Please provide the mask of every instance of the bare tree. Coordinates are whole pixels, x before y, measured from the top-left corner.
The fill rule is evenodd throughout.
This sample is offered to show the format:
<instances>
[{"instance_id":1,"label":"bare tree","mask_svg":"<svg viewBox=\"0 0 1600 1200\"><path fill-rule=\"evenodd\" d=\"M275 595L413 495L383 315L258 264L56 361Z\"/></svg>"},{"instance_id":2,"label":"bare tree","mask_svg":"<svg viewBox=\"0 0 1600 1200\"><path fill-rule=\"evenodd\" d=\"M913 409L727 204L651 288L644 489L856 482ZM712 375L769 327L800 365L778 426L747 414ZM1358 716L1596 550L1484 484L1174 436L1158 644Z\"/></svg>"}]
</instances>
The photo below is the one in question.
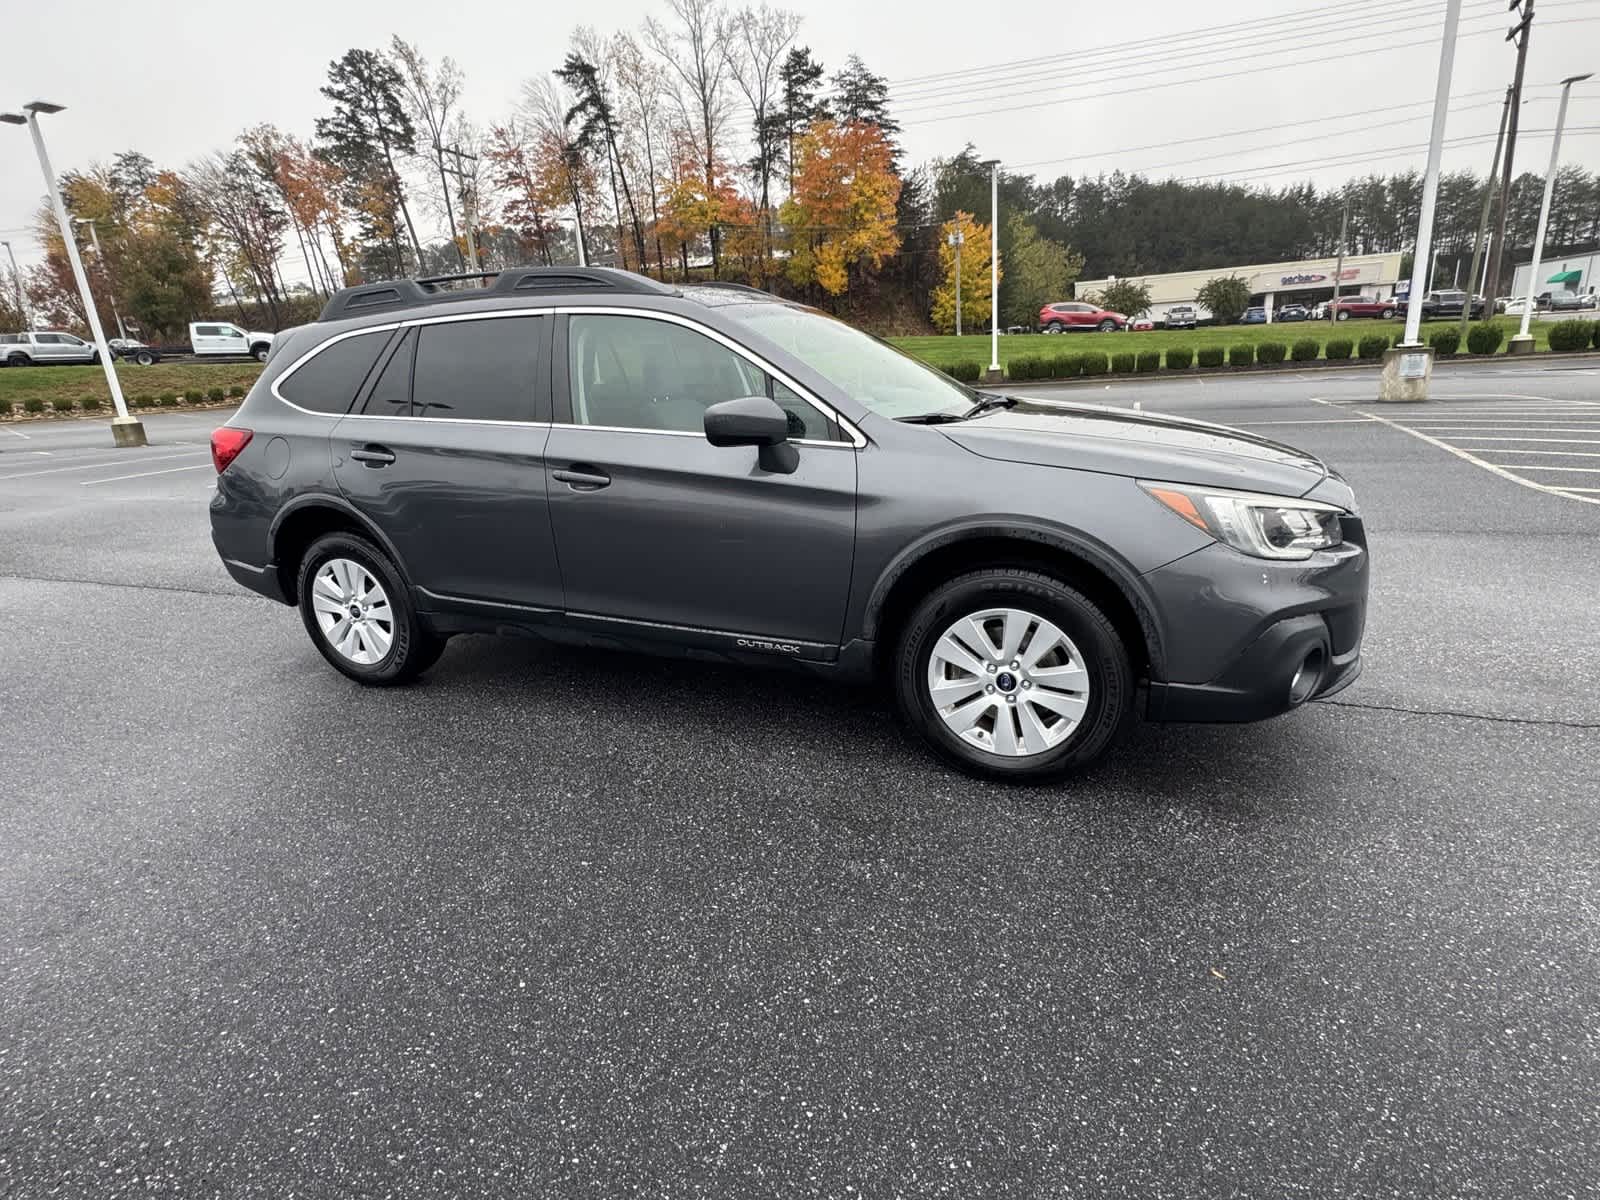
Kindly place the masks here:
<instances>
[{"instance_id":1,"label":"bare tree","mask_svg":"<svg viewBox=\"0 0 1600 1200\"><path fill-rule=\"evenodd\" d=\"M756 187L763 226L763 255L770 253L770 198L769 185L784 133L776 110L781 84L781 63L801 24L800 15L786 10L769 8L764 2L759 8L747 7L735 13L729 24L731 35L726 50L730 68L752 111L755 154L748 164Z\"/></svg>"},{"instance_id":2,"label":"bare tree","mask_svg":"<svg viewBox=\"0 0 1600 1200\"><path fill-rule=\"evenodd\" d=\"M551 160L552 174L559 176L559 189L573 208L578 241L587 246L584 211L585 202L592 190L592 171L583 147L578 129L574 127L574 98L550 78L541 76L525 82L518 115L530 124Z\"/></svg>"},{"instance_id":3,"label":"bare tree","mask_svg":"<svg viewBox=\"0 0 1600 1200\"><path fill-rule=\"evenodd\" d=\"M605 158L610 179L619 251L623 243L621 205L617 195L619 183L632 220L632 230L638 265L642 272L645 268L645 247L642 227L619 146L615 110L611 100L609 48L590 27L579 27L573 34L570 51L563 66L554 73L573 90L577 98L569 117L582 116L578 139L586 151L600 149Z\"/></svg>"},{"instance_id":4,"label":"bare tree","mask_svg":"<svg viewBox=\"0 0 1600 1200\"><path fill-rule=\"evenodd\" d=\"M275 324L280 323L278 287L276 282L277 262L283 250L283 232L288 217L274 202L242 151L215 153L192 164L184 176L219 241L246 267L268 306Z\"/></svg>"},{"instance_id":5,"label":"bare tree","mask_svg":"<svg viewBox=\"0 0 1600 1200\"><path fill-rule=\"evenodd\" d=\"M441 60L437 71L433 71L418 49L396 35L391 40L391 54L399 72L402 101L415 128L424 136L426 144L418 153L430 162L438 176L439 193L453 243L461 255L459 237L446 174L444 147L448 141L448 132L455 117L463 82L463 75L456 63L448 56Z\"/></svg>"},{"instance_id":6,"label":"bare tree","mask_svg":"<svg viewBox=\"0 0 1600 1200\"><path fill-rule=\"evenodd\" d=\"M664 96L668 89L663 67L646 57L636 41L626 33L618 33L612 41L611 57L621 84L623 125L625 131L637 131L642 138L651 214L659 275L665 280L664 256L659 230L659 175L656 162L656 142L659 137Z\"/></svg>"},{"instance_id":7,"label":"bare tree","mask_svg":"<svg viewBox=\"0 0 1600 1200\"><path fill-rule=\"evenodd\" d=\"M687 105L693 106L693 119L690 124L704 169L706 195L715 196L718 150L727 118L728 47L730 35L725 10L713 0L666 0L678 20L671 30L652 17L646 19L644 31L645 40L682 82L687 91ZM710 229L713 278L720 272L720 231L714 222Z\"/></svg>"}]
</instances>

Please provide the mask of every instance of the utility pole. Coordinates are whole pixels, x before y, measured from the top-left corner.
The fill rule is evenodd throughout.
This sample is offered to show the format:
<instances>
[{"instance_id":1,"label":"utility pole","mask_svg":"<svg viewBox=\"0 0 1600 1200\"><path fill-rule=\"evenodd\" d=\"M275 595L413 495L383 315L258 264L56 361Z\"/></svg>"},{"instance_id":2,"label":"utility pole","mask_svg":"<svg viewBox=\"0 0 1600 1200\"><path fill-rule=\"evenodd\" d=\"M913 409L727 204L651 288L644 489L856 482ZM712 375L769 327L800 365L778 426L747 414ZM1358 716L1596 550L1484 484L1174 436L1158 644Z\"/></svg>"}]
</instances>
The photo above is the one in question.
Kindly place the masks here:
<instances>
[{"instance_id":1,"label":"utility pole","mask_svg":"<svg viewBox=\"0 0 1600 1200\"><path fill-rule=\"evenodd\" d=\"M1495 180L1499 167L1501 153L1507 128L1507 122L1513 101L1514 87L1508 87L1502 111L1491 167L1485 182L1484 197L1474 244L1474 251L1468 276L1468 295L1460 320L1459 334L1461 343L1465 345L1473 298L1471 292L1478 277L1484 251L1484 245L1495 192ZM1485 317L1493 316L1493 297L1484 291Z\"/></svg>"},{"instance_id":2,"label":"utility pole","mask_svg":"<svg viewBox=\"0 0 1600 1200\"><path fill-rule=\"evenodd\" d=\"M16 293L19 314L31 330L33 322L25 301L20 273L10 241L0 241L0 245L4 246L10 261Z\"/></svg>"},{"instance_id":3,"label":"utility pole","mask_svg":"<svg viewBox=\"0 0 1600 1200\"><path fill-rule=\"evenodd\" d=\"M1521 10L1521 20L1508 33L1506 40L1517 39L1517 54L1511 91L1511 100L1508 117L1503 172L1499 192L1499 208L1488 273L1489 286L1494 291L1485 291L1486 301L1492 306L1493 292L1499 290L1503 266L1502 257L1506 242L1506 231L1513 172L1525 64L1533 17L1534 0L1512 0L1511 8Z\"/></svg>"},{"instance_id":4,"label":"utility pole","mask_svg":"<svg viewBox=\"0 0 1600 1200\"><path fill-rule=\"evenodd\" d=\"M1348 188L1346 188L1342 207L1341 226L1337 256L1330 321L1337 323L1338 315L1338 305L1342 280L1342 273L1346 250L1349 212L1350 206Z\"/></svg>"},{"instance_id":5,"label":"utility pole","mask_svg":"<svg viewBox=\"0 0 1600 1200\"><path fill-rule=\"evenodd\" d=\"M1550 159L1545 180L1542 201L1530 270L1527 300L1522 309L1520 332L1511 339L1507 349L1509 354L1525 354L1533 352L1534 340L1530 333L1530 323L1535 305L1541 267L1541 261L1558 167L1561 141L1572 84L1592 79L1592 72L1566 78L1560 82L1562 89L1553 137Z\"/></svg>"},{"instance_id":6,"label":"utility pole","mask_svg":"<svg viewBox=\"0 0 1600 1200\"><path fill-rule=\"evenodd\" d=\"M109 300L117 326L120 340L127 340L126 329L116 302L109 268L106 262L98 239L95 219L90 218L73 218L73 225L88 225L92 245L96 254L97 263L106 286Z\"/></svg>"},{"instance_id":7,"label":"utility pole","mask_svg":"<svg viewBox=\"0 0 1600 1200\"><path fill-rule=\"evenodd\" d=\"M478 162L478 156L466 153L456 146L440 147L440 155L450 155L455 161L455 165L444 169L455 177L462 193L463 222L467 247L467 253L471 271L477 273L480 267L474 231L473 210L475 206L475 186L468 190L472 178L463 167L464 162Z\"/></svg>"},{"instance_id":8,"label":"utility pole","mask_svg":"<svg viewBox=\"0 0 1600 1200\"><path fill-rule=\"evenodd\" d=\"M964 243L964 233L959 229L948 235L948 242L954 249L955 273L955 333L958 338L962 335L961 282L961 261L962 247Z\"/></svg>"}]
</instances>

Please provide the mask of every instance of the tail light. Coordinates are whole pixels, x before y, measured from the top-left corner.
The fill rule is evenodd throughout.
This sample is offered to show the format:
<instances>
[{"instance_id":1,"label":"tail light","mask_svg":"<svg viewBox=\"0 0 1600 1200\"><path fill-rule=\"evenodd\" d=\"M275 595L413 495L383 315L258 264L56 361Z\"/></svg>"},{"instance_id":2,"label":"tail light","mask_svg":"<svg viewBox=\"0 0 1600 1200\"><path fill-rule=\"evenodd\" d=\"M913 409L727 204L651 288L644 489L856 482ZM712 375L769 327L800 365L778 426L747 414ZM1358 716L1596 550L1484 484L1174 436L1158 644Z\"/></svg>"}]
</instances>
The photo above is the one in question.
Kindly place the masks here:
<instances>
[{"instance_id":1,"label":"tail light","mask_svg":"<svg viewBox=\"0 0 1600 1200\"><path fill-rule=\"evenodd\" d=\"M213 460L217 473L221 474L247 446L253 437L253 431L235 427L225 426L217 429L212 433L210 441Z\"/></svg>"}]
</instances>

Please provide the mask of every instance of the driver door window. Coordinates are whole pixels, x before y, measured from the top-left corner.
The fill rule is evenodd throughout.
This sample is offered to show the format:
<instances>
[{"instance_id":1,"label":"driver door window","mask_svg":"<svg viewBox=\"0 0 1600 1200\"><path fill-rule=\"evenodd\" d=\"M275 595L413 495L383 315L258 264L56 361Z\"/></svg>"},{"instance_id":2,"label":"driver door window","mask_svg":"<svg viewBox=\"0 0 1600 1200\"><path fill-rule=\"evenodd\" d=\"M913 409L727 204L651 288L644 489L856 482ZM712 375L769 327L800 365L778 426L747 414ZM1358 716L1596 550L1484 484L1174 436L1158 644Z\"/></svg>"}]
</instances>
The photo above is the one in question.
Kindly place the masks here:
<instances>
[{"instance_id":1,"label":"driver door window","mask_svg":"<svg viewBox=\"0 0 1600 1200\"><path fill-rule=\"evenodd\" d=\"M643 317L573 314L569 320L569 381L573 424L626 430L703 434L705 409L722 401L753 395L772 397L787 414L791 439L838 440L830 421L797 394L756 365L711 338L675 323Z\"/></svg>"}]
</instances>

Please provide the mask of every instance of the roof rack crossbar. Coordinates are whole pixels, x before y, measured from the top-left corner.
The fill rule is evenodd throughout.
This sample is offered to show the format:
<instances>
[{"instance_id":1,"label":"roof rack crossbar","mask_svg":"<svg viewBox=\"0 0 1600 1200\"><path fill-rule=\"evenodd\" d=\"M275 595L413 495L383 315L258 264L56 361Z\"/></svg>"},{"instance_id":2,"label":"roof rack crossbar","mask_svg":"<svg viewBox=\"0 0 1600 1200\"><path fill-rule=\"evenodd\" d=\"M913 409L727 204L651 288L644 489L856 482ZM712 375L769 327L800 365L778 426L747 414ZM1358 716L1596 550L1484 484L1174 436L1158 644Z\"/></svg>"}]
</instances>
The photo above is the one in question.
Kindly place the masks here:
<instances>
[{"instance_id":1,"label":"roof rack crossbar","mask_svg":"<svg viewBox=\"0 0 1600 1200\"><path fill-rule=\"evenodd\" d=\"M340 290L328 301L317 320L330 321L378 310L413 307L435 303L478 300L517 294L551 294L594 291L641 295L670 295L678 292L673 286L630 272L608 267L518 267L498 271L476 272L374 282ZM484 281L485 287L454 289L442 285L468 281Z\"/></svg>"}]
</instances>

